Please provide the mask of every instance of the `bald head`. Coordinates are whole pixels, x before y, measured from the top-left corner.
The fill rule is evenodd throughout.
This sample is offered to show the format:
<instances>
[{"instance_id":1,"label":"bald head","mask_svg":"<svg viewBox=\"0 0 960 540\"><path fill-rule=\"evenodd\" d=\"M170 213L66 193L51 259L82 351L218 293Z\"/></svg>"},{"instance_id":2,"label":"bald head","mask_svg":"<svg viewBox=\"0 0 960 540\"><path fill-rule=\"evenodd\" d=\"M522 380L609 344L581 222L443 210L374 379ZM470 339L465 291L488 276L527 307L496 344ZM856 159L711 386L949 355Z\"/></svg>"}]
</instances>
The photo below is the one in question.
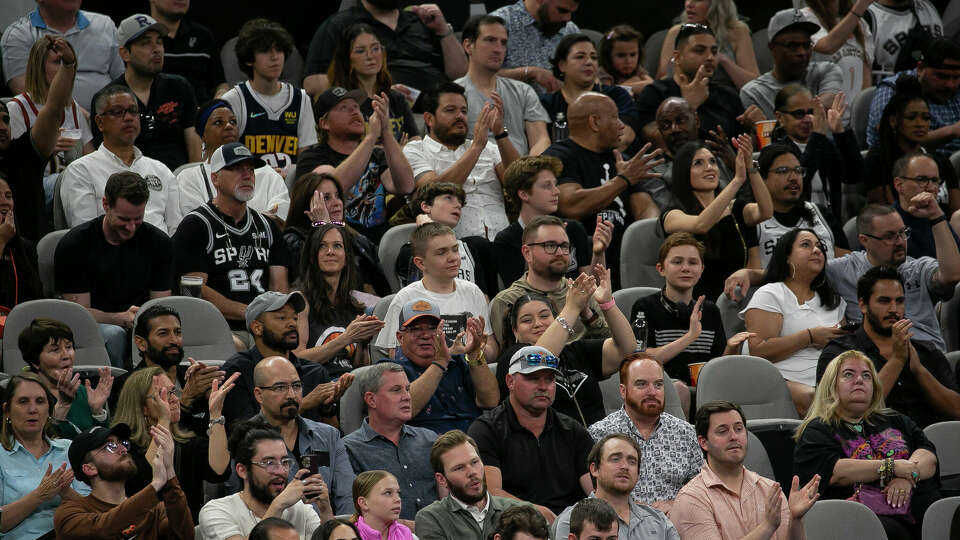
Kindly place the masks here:
<instances>
[{"instance_id":1,"label":"bald head","mask_svg":"<svg viewBox=\"0 0 960 540\"><path fill-rule=\"evenodd\" d=\"M300 406L302 402L302 386L299 375L291 362L285 358L277 356L262 359L254 368L254 398L260 405L261 411L268 422L274 425L280 425L295 420L299 413Z\"/></svg>"},{"instance_id":2,"label":"bald head","mask_svg":"<svg viewBox=\"0 0 960 540\"><path fill-rule=\"evenodd\" d=\"M298 378L296 369L288 359L278 356L271 356L263 359L256 364L254 371L254 385L259 387L264 386L271 386L274 380L281 379L287 380L291 378Z\"/></svg>"},{"instance_id":3,"label":"bald head","mask_svg":"<svg viewBox=\"0 0 960 540\"><path fill-rule=\"evenodd\" d=\"M610 97L596 92L587 92L578 97L568 110L568 121L571 138L575 138L578 143L595 151L605 152L615 148L621 131L623 127L619 120L617 106Z\"/></svg>"},{"instance_id":4,"label":"bald head","mask_svg":"<svg viewBox=\"0 0 960 540\"><path fill-rule=\"evenodd\" d=\"M656 124L669 152L673 155L684 144L698 138L699 120L695 111L685 99L678 97L671 97L666 99L661 103L656 112Z\"/></svg>"}]
</instances>

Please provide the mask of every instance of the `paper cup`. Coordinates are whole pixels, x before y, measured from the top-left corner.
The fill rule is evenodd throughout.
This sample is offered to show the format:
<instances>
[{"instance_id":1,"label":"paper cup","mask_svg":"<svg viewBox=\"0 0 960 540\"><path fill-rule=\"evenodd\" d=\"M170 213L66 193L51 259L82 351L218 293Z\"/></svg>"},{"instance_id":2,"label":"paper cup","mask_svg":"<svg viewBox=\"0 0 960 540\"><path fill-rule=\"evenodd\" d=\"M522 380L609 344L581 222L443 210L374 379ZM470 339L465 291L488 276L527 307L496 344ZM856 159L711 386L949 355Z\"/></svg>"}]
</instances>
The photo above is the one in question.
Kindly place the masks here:
<instances>
[{"instance_id":1,"label":"paper cup","mask_svg":"<svg viewBox=\"0 0 960 540\"><path fill-rule=\"evenodd\" d=\"M692 386L696 387L698 380L699 372L706 363L707 362L698 362L696 363L691 363L688 365Z\"/></svg>"},{"instance_id":2,"label":"paper cup","mask_svg":"<svg viewBox=\"0 0 960 540\"><path fill-rule=\"evenodd\" d=\"M755 123L755 127L758 144L758 150L772 143L772 134L777 120L763 120Z\"/></svg>"}]
</instances>

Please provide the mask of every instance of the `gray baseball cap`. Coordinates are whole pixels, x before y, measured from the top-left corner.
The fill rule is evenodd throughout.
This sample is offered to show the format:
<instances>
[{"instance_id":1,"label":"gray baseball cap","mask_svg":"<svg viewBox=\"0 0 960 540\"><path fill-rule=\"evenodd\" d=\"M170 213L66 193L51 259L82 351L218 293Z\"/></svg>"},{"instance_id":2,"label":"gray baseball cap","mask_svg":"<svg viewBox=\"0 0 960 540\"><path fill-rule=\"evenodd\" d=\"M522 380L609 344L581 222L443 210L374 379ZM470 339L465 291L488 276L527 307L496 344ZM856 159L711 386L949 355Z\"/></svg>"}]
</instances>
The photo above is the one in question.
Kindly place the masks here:
<instances>
[{"instance_id":1,"label":"gray baseball cap","mask_svg":"<svg viewBox=\"0 0 960 540\"><path fill-rule=\"evenodd\" d=\"M776 12L771 18L768 23L768 43L772 42L778 34L784 31L797 29L806 31L811 35L822 29L819 25L806 19L801 10L797 9L786 9Z\"/></svg>"},{"instance_id":2,"label":"gray baseball cap","mask_svg":"<svg viewBox=\"0 0 960 540\"><path fill-rule=\"evenodd\" d=\"M132 41L138 38L146 32L150 30L154 30L160 33L161 37L167 35L169 31L167 27L163 24L158 22L147 14L135 14L128 17L121 22L117 29L117 39L119 46L125 47Z\"/></svg>"},{"instance_id":3,"label":"gray baseball cap","mask_svg":"<svg viewBox=\"0 0 960 540\"><path fill-rule=\"evenodd\" d=\"M424 317L431 318L438 322L442 320L439 310L436 305L429 301L422 299L415 299L405 303L401 310L399 322L401 328L408 326L418 319Z\"/></svg>"},{"instance_id":4,"label":"gray baseball cap","mask_svg":"<svg viewBox=\"0 0 960 540\"><path fill-rule=\"evenodd\" d=\"M300 292L296 291L286 294L274 291L269 291L259 295L252 301L248 305L245 314L245 320L248 331L252 322L263 313L268 312L276 311L282 308L289 302L297 313L302 312L306 306L306 300Z\"/></svg>"},{"instance_id":5,"label":"gray baseball cap","mask_svg":"<svg viewBox=\"0 0 960 540\"><path fill-rule=\"evenodd\" d=\"M561 375L559 368L559 359L550 351L544 347L536 346L526 346L518 350L511 356L508 368L508 374L528 374L547 369L553 371L557 375Z\"/></svg>"}]
</instances>

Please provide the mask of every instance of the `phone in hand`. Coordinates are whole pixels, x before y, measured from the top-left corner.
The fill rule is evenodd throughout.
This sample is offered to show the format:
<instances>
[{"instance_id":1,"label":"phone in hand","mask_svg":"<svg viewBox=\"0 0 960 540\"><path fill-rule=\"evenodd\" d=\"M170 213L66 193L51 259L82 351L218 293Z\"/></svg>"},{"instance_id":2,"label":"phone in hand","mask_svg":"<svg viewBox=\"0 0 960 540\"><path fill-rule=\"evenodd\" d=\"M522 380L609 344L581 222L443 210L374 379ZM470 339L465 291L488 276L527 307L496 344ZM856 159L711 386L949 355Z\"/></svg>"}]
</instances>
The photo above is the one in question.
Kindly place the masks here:
<instances>
[{"instance_id":1,"label":"phone in hand","mask_svg":"<svg viewBox=\"0 0 960 540\"><path fill-rule=\"evenodd\" d=\"M853 332L857 330L858 329L860 325L858 323L854 322L848 322L840 328L848 332Z\"/></svg>"},{"instance_id":2,"label":"phone in hand","mask_svg":"<svg viewBox=\"0 0 960 540\"><path fill-rule=\"evenodd\" d=\"M301 468L308 469L311 476L318 473L320 467L324 466L329 467L330 461L329 452L325 451L303 454L300 459Z\"/></svg>"}]
</instances>

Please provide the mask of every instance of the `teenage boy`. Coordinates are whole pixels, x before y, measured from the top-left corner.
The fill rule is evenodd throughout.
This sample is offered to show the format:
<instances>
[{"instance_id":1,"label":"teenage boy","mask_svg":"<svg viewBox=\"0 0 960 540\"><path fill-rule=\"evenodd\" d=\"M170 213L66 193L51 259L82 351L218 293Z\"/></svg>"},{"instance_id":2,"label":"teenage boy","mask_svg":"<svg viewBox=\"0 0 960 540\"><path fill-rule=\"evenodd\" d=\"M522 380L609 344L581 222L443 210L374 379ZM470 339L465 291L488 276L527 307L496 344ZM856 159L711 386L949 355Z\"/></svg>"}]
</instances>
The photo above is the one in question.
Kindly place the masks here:
<instances>
[{"instance_id":1,"label":"teenage boy","mask_svg":"<svg viewBox=\"0 0 960 540\"><path fill-rule=\"evenodd\" d=\"M400 311L405 304L414 300L425 300L436 305L443 316L465 314L469 317L480 317L484 322L483 333L488 336L493 333L489 320L489 312L486 298L480 288L468 281L457 277L460 269L459 243L452 229L439 223L426 223L415 230L410 239L414 264L423 275L422 279L403 288L395 295L384 318L385 324L374 345L391 350L397 347L396 335L398 330ZM487 339L483 350L487 358L496 358L498 351L496 339Z\"/></svg>"},{"instance_id":2,"label":"teenage boy","mask_svg":"<svg viewBox=\"0 0 960 540\"><path fill-rule=\"evenodd\" d=\"M241 141L256 156L265 161L282 175L295 163L301 150L317 143L315 123L310 99L304 91L279 80L285 61L293 49L293 38L280 24L264 19L252 19L240 28L236 49L239 67L250 79L223 94L222 98L229 103L236 114Z\"/></svg>"},{"instance_id":3,"label":"teenage boy","mask_svg":"<svg viewBox=\"0 0 960 540\"><path fill-rule=\"evenodd\" d=\"M635 320L638 313L643 312L648 328L646 352L662 365L677 389L685 413L689 415L690 395L688 385L692 384L689 368L690 364L704 362L719 356L739 353L742 342L752 334L741 332L727 340L719 310L714 302L701 296L694 301L693 291L703 272L704 245L688 232L670 234L660 247L656 269L665 280L665 286L660 292L640 298L632 306L630 321Z\"/></svg>"},{"instance_id":4,"label":"teenage boy","mask_svg":"<svg viewBox=\"0 0 960 540\"><path fill-rule=\"evenodd\" d=\"M418 225L431 222L436 222L456 230L466 198L465 192L460 185L448 182L436 182L426 184L417 189L410 207ZM458 247L461 260L460 269L457 277L474 283L490 298L496 295L499 290L490 241L477 235L458 238ZM412 262L411 244L407 243L401 248L396 263L396 273L403 286L422 278L422 274Z\"/></svg>"},{"instance_id":5,"label":"teenage boy","mask_svg":"<svg viewBox=\"0 0 960 540\"><path fill-rule=\"evenodd\" d=\"M493 251L502 283L508 285L521 278L527 269L525 260L521 255L523 230L536 218L555 214L558 208L559 192L557 177L562 173L563 163L556 157L541 155L521 157L509 166L504 174L504 189L508 212L513 213L518 212L518 219L496 235L493 245ZM570 244L569 264L565 276L575 280L581 273L592 274L594 265L606 266L605 253L612 237L612 223L599 220L593 239L592 259L586 258L591 246L583 225L579 220L563 219Z\"/></svg>"}]
</instances>

